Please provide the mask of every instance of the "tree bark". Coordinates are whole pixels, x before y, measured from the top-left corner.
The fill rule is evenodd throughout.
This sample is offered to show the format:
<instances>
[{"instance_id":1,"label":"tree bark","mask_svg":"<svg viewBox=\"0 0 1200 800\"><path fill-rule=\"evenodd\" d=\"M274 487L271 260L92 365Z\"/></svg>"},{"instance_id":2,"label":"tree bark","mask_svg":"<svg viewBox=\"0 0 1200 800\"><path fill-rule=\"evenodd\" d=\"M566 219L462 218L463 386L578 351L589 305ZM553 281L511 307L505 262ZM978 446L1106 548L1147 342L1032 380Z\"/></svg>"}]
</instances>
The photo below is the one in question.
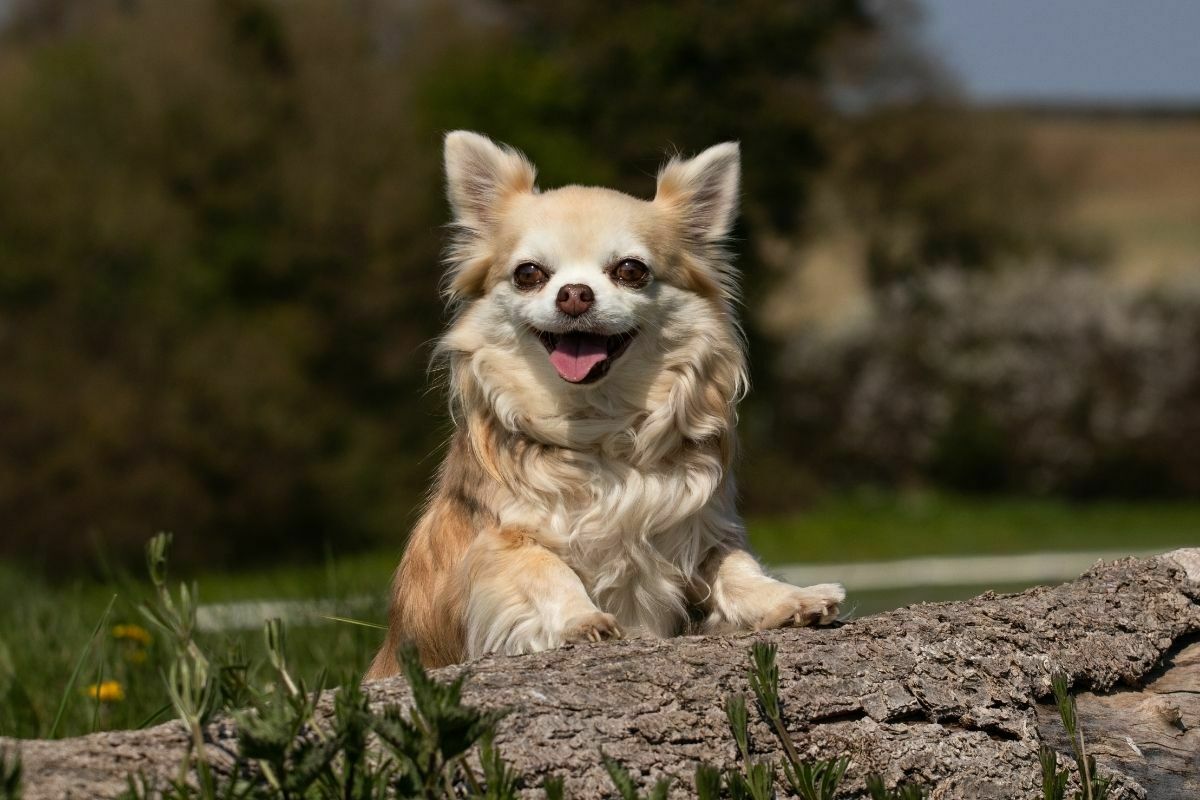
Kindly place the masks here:
<instances>
[{"instance_id":1,"label":"tree bark","mask_svg":"<svg viewBox=\"0 0 1200 800\"><path fill-rule=\"evenodd\" d=\"M963 602L917 605L823 629L780 630L735 637L688 637L581 645L524 657L490 657L471 664L465 699L482 707L511 709L500 728L499 748L535 788L546 775L564 775L571 798L612 796L611 786L600 762L600 750L622 762L647 786L663 775L674 778L673 797L691 796L692 772L699 761L733 766L737 755L722 709L729 693L747 693L748 648L755 639L777 643L784 719L804 757L851 756L846 789L862 791L864 776L877 771L891 784L904 780L926 784L933 798L1040 798L1039 744L1053 745L1066 765L1069 748L1050 693L1049 674L1064 671L1078 697L1080 723L1102 773L1114 778L1114 798L1200 798L1200 547L1148 559L1099 564L1074 582L1000 597L991 593ZM168 778L176 774L187 738L177 722L142 731L102 733L70 740L19 742L26 773L26 799L111 797L125 788L125 774L140 771ZM780 757L778 741L752 708L752 749L763 757ZM405 703L409 695L402 679L367 684L373 703ZM233 724L223 720L209 730L215 747L227 759L235 746ZM460 667L437 671L448 678Z\"/></svg>"}]
</instances>

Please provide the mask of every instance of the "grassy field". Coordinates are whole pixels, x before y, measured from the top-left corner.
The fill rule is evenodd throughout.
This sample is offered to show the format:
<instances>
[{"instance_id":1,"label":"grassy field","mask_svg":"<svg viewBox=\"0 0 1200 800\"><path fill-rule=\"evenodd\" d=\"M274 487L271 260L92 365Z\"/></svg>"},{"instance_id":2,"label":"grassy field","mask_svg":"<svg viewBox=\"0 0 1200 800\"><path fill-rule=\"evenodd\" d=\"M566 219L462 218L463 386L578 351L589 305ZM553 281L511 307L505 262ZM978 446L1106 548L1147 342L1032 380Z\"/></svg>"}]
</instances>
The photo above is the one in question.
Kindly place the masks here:
<instances>
[{"instance_id":1,"label":"grassy field","mask_svg":"<svg viewBox=\"0 0 1200 800\"><path fill-rule=\"evenodd\" d=\"M933 494L865 494L831 499L797 517L751 520L750 533L754 547L767 563L886 560L929 555L1004 554L1044 551L1095 550L1138 550L1200 544L1200 503L1154 504L1111 502L1072 504L1057 500L1007 498L969 499Z\"/></svg>"},{"instance_id":2,"label":"grassy field","mask_svg":"<svg viewBox=\"0 0 1200 800\"><path fill-rule=\"evenodd\" d=\"M86 582L55 586L26 575L10 565L0 565L0 718L0 735L27 737L74 735L100 729L138 727L170 719L162 672L167 661L167 648L137 609L138 602L149 595L145 583L109 585ZM288 629L288 654L297 674L313 686L323 668L328 667L330 684L342 683L350 674L361 672L379 644L379 632L371 628L333 623ZM262 663L264 649L261 631L198 634L201 645L227 663ZM215 596L256 598L280 575L275 573L269 582L255 582L249 575L232 578L227 584L219 575L204 576L199 582L201 599L207 601ZM87 688L112 681L120 685L122 697L102 703L88 697ZM300 595L327 597L328 584L314 578ZM364 617L383 618L383 599L377 609L365 609ZM128 627L137 626L151 636L144 645ZM249 676L257 685L266 685L266 674ZM60 722L54 726L60 704L65 704ZM77 664L82 664L76 681L70 681ZM115 596L110 613L104 612Z\"/></svg>"},{"instance_id":3,"label":"grassy field","mask_svg":"<svg viewBox=\"0 0 1200 800\"><path fill-rule=\"evenodd\" d=\"M1105 117L1065 115L1035 115L1025 120L1035 156L1054 167L1064 167L1079 180L1078 223L1112 244L1114 268L1119 278L1141 283L1196 275L1200 268L1200 116Z\"/></svg>"},{"instance_id":4,"label":"grassy field","mask_svg":"<svg viewBox=\"0 0 1200 800\"><path fill-rule=\"evenodd\" d=\"M149 592L145 581L131 579L51 584L13 565L0 564L0 735L33 736L72 735L100 729L135 727L168 719L162 673L166 648L155 638L144 644L126 624L146 625L135 607ZM877 495L864 493L830 500L795 518L751 520L752 543L769 563L884 560L917 555L1006 553L1085 549L1141 550L1200 544L1200 503L1165 505L1107 503L1077 506L1051 501L1019 499L972 500L936 495ZM186 576L197 580L203 602L285 598L359 598L351 613L364 621L383 622L386 589L397 553L383 552L330 559L325 564ZM381 632L368 627L332 622L289 628L288 651L294 671L312 684L325 666L332 684L363 670L378 643ZM974 595L986 588L1005 590L1021 587L997 585L878 592L852 597L853 607L863 613L917 601L942 600ZM256 630L201 634L205 647L232 662L261 661L262 637ZM111 681L119 683L123 698L98 701L87 696L87 687ZM55 727L60 704L64 713Z\"/></svg>"}]
</instances>

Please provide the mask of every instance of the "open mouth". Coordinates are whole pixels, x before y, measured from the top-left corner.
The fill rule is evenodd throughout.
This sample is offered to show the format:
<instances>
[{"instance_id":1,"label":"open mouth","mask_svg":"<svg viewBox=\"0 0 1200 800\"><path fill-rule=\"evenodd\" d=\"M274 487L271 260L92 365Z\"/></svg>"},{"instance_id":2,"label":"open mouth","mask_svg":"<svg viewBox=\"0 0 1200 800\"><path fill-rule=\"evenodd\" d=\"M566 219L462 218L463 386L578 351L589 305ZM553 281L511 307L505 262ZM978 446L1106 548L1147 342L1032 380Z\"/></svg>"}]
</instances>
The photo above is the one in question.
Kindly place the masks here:
<instances>
[{"instance_id":1,"label":"open mouth","mask_svg":"<svg viewBox=\"0 0 1200 800\"><path fill-rule=\"evenodd\" d=\"M573 384L584 384L594 382L606 375L613 362L625 352L637 333L636 329L613 335L583 332L571 332L559 334L534 330L536 335L548 351L551 364L563 379Z\"/></svg>"}]
</instances>

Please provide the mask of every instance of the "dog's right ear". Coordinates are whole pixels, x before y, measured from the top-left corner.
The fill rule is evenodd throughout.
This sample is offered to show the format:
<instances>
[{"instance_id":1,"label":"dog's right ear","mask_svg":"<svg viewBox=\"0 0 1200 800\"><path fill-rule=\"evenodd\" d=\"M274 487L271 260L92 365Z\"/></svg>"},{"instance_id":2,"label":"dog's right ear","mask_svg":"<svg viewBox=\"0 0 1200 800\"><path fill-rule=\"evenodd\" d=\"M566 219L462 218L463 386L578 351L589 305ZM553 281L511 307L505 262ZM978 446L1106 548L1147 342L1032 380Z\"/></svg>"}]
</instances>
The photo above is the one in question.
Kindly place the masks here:
<instances>
[{"instance_id":1,"label":"dog's right ear","mask_svg":"<svg viewBox=\"0 0 1200 800\"><path fill-rule=\"evenodd\" d=\"M710 147L692 159L673 158L660 170L655 202L672 209L680 218L687 236L694 241L704 243L720 243L731 232L737 212L740 171L740 150L737 142L727 142Z\"/></svg>"},{"instance_id":2,"label":"dog's right ear","mask_svg":"<svg viewBox=\"0 0 1200 800\"><path fill-rule=\"evenodd\" d=\"M519 152L474 132L458 130L446 134L444 146L444 159L447 182L447 192L456 223L474 233L483 235L495 222L504 199L514 194L532 192L536 175L533 165Z\"/></svg>"}]
</instances>

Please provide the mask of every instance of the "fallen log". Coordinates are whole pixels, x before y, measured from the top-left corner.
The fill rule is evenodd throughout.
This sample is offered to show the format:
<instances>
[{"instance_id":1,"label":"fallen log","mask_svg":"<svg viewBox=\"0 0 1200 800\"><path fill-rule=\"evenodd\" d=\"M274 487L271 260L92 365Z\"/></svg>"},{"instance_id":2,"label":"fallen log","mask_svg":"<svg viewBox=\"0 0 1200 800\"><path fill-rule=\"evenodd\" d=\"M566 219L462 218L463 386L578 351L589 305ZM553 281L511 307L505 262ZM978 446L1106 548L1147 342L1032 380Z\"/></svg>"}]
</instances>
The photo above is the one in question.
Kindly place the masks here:
<instances>
[{"instance_id":1,"label":"fallen log","mask_svg":"<svg viewBox=\"0 0 1200 800\"><path fill-rule=\"evenodd\" d=\"M757 639L777 644L784 720L804 758L851 757L846 789L861 791L866 774L876 772L892 785L902 780L926 785L932 798L1040 798L1039 745L1056 746L1065 765L1069 747L1049 691L1051 672L1064 672L1078 698L1079 720L1102 773L1113 777L1113 798L1200 798L1200 547L1146 559L1101 563L1074 582L1008 595L985 594L970 601L917 605L823 629L780 630L735 637L689 637L582 645L530 656L486 658L470 665L465 701L487 708L509 708L497 739L504 756L536 787L547 774L565 776L569 797L611 797L611 784L600 763L600 750L623 763L646 786L664 775L674 778L674 796L689 797L695 764L732 765L738 756L724 716L723 701L729 693L747 692L748 648ZM188 738L180 723L170 723L141 731L111 732L58 741L3 741L0 745L18 746L25 763L26 799L112 797L124 790L130 771L168 778L176 774ZM366 685L373 703L405 703L409 695L403 680L391 679ZM765 757L778 757L779 744L764 721L752 713L752 748ZM215 750L229 755L236 743L232 722L222 721L209 729ZM455 676L460 668L447 668L438 677Z\"/></svg>"}]
</instances>

